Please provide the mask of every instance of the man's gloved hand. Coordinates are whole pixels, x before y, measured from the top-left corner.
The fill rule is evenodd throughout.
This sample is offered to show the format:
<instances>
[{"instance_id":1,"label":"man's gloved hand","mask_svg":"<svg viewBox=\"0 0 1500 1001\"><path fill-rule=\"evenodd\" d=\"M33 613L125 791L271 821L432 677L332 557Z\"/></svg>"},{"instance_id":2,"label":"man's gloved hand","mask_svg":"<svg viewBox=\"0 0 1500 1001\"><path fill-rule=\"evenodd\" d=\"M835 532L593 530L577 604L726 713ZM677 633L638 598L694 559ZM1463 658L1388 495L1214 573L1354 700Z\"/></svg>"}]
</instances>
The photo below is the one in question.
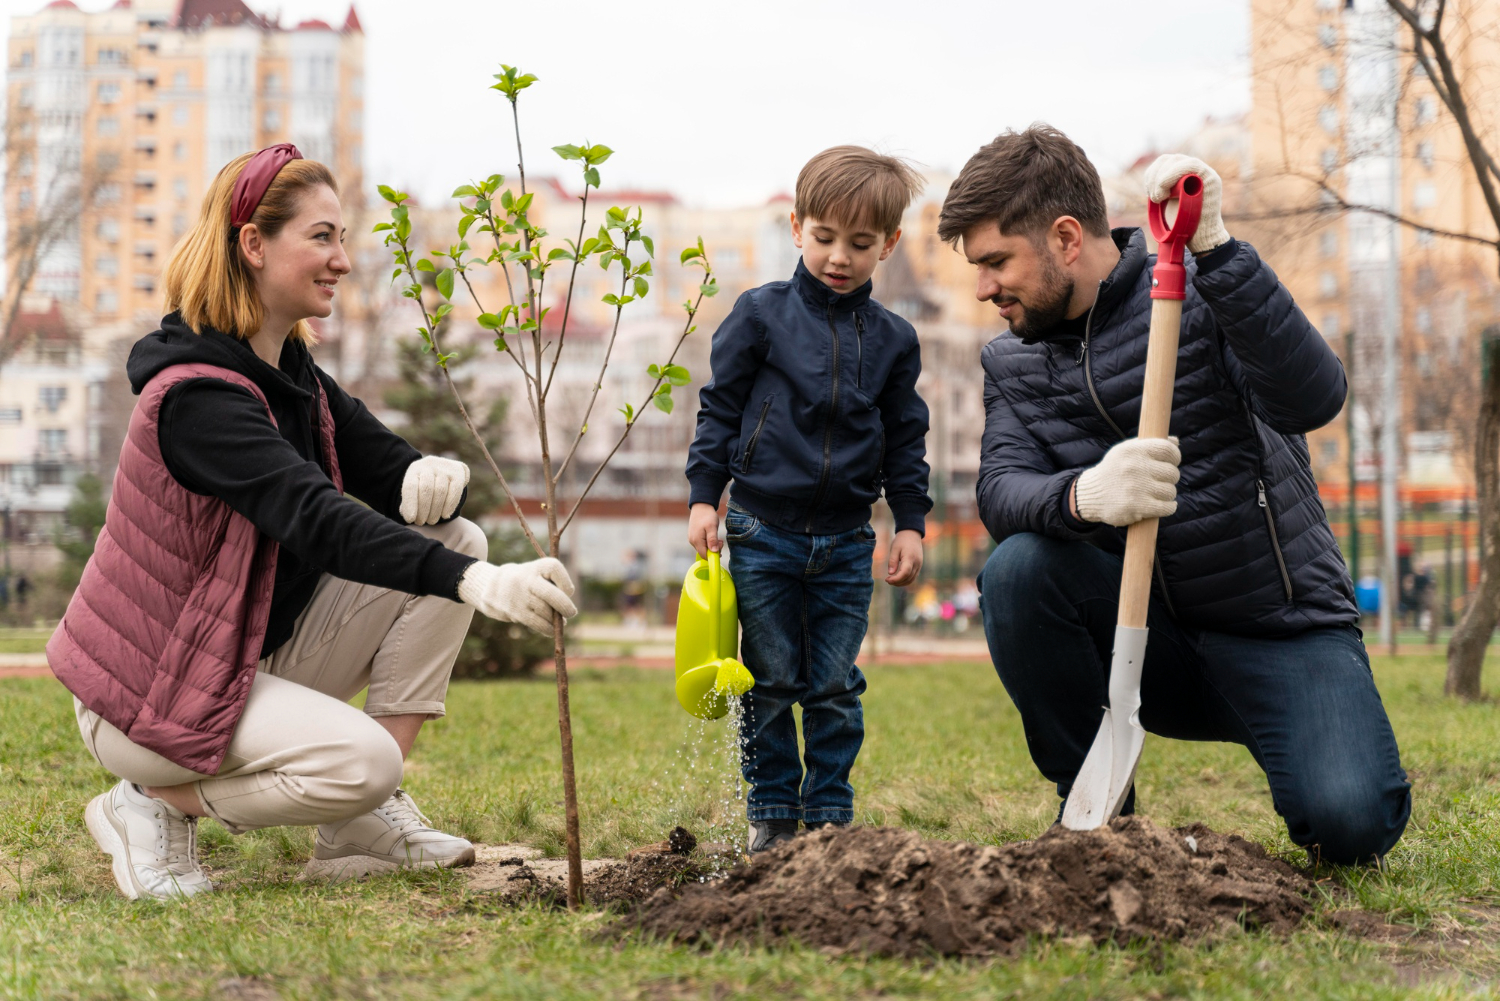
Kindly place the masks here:
<instances>
[{"instance_id":1,"label":"man's gloved hand","mask_svg":"<svg viewBox=\"0 0 1500 1001\"><path fill-rule=\"evenodd\" d=\"M562 563L555 558L544 558L528 562L498 565L476 561L466 569L458 585L459 598L490 618L519 623L541 634L551 634L554 610L569 619L578 613L571 597L575 592L574 584Z\"/></svg>"},{"instance_id":2,"label":"man's gloved hand","mask_svg":"<svg viewBox=\"0 0 1500 1001\"><path fill-rule=\"evenodd\" d=\"M470 470L464 462L436 456L425 456L409 464L403 480L399 512L403 519L409 524L430 525L452 516L462 498L470 477Z\"/></svg>"},{"instance_id":3,"label":"man's gloved hand","mask_svg":"<svg viewBox=\"0 0 1500 1001\"><path fill-rule=\"evenodd\" d=\"M1171 516L1176 510L1176 485L1180 478L1181 450L1175 438L1128 439L1113 446L1097 465L1086 470L1076 480L1075 502L1078 513L1082 520L1124 527L1146 519Z\"/></svg>"},{"instance_id":4,"label":"man's gloved hand","mask_svg":"<svg viewBox=\"0 0 1500 1001\"><path fill-rule=\"evenodd\" d=\"M1204 187L1200 220L1196 232L1186 246L1195 255L1200 255L1228 242L1230 238L1222 219L1223 182L1214 170L1201 160L1181 154L1171 153L1159 156L1147 169L1144 180L1147 197L1153 201L1160 202L1168 198L1173 187L1179 179L1188 174L1196 174L1202 179Z\"/></svg>"}]
</instances>

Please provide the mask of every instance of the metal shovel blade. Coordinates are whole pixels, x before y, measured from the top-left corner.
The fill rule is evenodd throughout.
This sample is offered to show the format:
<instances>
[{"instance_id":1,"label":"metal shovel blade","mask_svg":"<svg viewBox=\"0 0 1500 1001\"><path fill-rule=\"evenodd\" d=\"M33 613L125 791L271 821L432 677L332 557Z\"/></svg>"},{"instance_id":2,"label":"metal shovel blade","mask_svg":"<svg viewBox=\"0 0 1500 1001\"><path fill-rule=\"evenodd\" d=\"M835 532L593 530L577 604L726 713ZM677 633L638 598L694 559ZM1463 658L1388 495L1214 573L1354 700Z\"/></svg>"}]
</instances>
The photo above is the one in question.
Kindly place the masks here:
<instances>
[{"instance_id":1,"label":"metal shovel blade","mask_svg":"<svg viewBox=\"0 0 1500 1001\"><path fill-rule=\"evenodd\" d=\"M1110 705L1105 708L1100 727L1071 789L1063 811L1062 825L1071 830L1091 830L1101 827L1118 815L1130 790L1146 734L1139 721L1140 685L1148 629L1117 626L1109 682Z\"/></svg>"}]
</instances>

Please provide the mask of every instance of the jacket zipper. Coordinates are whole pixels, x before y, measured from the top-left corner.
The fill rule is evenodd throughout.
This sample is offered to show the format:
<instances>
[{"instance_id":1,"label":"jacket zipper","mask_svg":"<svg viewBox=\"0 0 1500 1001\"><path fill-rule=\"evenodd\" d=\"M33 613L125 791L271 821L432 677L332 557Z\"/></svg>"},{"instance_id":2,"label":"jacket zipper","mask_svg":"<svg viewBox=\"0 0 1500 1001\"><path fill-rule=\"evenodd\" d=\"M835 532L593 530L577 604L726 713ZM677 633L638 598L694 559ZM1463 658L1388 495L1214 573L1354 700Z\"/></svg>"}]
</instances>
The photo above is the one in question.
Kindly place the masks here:
<instances>
[{"instance_id":1,"label":"jacket zipper","mask_svg":"<svg viewBox=\"0 0 1500 1001\"><path fill-rule=\"evenodd\" d=\"M1102 287L1102 280L1096 293L1095 302L1090 307L1086 321L1083 342L1080 353L1082 358L1086 385L1097 410L1110 427L1122 441L1126 439L1126 435L1107 413L1095 388L1091 372L1091 357L1089 349L1093 313L1097 304L1098 292ZM1154 549L1153 558L1153 571L1164 602L1170 615L1176 617L1175 609L1170 597L1162 568L1158 544Z\"/></svg>"},{"instance_id":2,"label":"jacket zipper","mask_svg":"<svg viewBox=\"0 0 1500 1001\"><path fill-rule=\"evenodd\" d=\"M1258 505L1263 510L1274 553L1288 602L1293 601L1293 592L1291 580L1284 559L1274 521L1274 516L1269 506L1267 495L1263 480L1258 478L1256 482Z\"/></svg>"},{"instance_id":3,"label":"jacket zipper","mask_svg":"<svg viewBox=\"0 0 1500 1001\"><path fill-rule=\"evenodd\" d=\"M742 471L748 473L750 468L751 460L759 438L767 418L769 409L774 399L773 393L763 404L759 418L746 447L742 464Z\"/></svg>"},{"instance_id":4,"label":"jacket zipper","mask_svg":"<svg viewBox=\"0 0 1500 1001\"><path fill-rule=\"evenodd\" d=\"M840 345L834 318L834 310L831 304L827 307L827 321L832 341L831 357L832 381L830 406L824 430L823 459L820 481L808 514L805 531L812 534L816 514L821 505L831 475L831 449L834 425L838 412L838 405L840 374Z\"/></svg>"},{"instance_id":5,"label":"jacket zipper","mask_svg":"<svg viewBox=\"0 0 1500 1001\"><path fill-rule=\"evenodd\" d=\"M857 387L862 388L862 341L864 330L864 326L861 316L856 312L854 315L854 321L857 337L857 358L856 381Z\"/></svg>"}]
</instances>

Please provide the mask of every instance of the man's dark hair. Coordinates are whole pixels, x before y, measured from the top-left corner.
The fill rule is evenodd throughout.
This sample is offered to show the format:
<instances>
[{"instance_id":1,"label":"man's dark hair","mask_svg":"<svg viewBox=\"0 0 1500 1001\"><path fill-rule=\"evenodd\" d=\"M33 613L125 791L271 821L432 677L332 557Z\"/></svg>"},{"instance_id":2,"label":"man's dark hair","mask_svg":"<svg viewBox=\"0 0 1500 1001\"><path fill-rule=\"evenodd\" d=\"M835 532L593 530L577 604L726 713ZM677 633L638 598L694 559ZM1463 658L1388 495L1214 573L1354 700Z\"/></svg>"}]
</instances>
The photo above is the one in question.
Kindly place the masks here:
<instances>
[{"instance_id":1,"label":"man's dark hair","mask_svg":"<svg viewBox=\"0 0 1500 1001\"><path fill-rule=\"evenodd\" d=\"M1009 129L984 146L969 159L947 193L939 218L938 237L953 245L972 227L993 220L1003 235L1039 235L1061 216L1074 216L1091 236L1104 236L1110 232L1101 178L1080 147L1060 131L1040 121L1019 133Z\"/></svg>"}]
</instances>

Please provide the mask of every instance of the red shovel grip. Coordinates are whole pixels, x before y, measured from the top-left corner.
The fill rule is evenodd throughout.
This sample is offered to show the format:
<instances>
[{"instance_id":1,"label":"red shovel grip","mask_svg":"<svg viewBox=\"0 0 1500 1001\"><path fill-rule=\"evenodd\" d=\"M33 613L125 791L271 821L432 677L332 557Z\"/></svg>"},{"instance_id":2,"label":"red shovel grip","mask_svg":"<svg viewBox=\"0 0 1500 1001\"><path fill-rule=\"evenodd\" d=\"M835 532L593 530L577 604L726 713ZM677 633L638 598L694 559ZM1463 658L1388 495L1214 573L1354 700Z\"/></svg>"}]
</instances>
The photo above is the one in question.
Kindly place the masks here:
<instances>
[{"instance_id":1,"label":"red shovel grip","mask_svg":"<svg viewBox=\"0 0 1500 1001\"><path fill-rule=\"evenodd\" d=\"M1188 242L1196 231L1202 211L1203 181L1197 174L1186 174L1176 182L1166 200L1162 202L1148 201L1148 220L1153 238L1159 243L1158 259L1153 271L1151 298L1184 300L1186 292L1186 273L1183 264L1184 251ZM1170 228L1166 225L1165 214L1166 202L1172 199L1179 201L1177 214Z\"/></svg>"}]
</instances>

